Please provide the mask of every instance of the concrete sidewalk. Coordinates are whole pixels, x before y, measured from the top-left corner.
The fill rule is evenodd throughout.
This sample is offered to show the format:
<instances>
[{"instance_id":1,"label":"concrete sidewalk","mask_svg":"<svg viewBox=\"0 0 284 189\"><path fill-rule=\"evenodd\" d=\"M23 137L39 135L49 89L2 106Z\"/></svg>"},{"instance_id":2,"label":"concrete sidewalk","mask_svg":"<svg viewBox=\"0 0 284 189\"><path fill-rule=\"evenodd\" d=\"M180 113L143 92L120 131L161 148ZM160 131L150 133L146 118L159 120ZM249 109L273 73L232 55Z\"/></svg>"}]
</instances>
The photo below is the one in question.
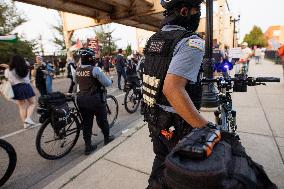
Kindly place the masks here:
<instances>
[{"instance_id":1,"label":"concrete sidewalk","mask_svg":"<svg viewBox=\"0 0 284 189\"><path fill-rule=\"evenodd\" d=\"M250 76L270 76L281 77L281 83L272 83L265 86L249 87L247 93L233 93L233 103L237 111L238 132L247 151L251 155L254 160L263 165L273 182L277 184L280 189L284 189L284 163L283 159L284 155L284 85L282 79L282 69L281 65L276 65L268 61L263 61L263 64L256 65L251 62L250 69ZM47 189L55 189L60 188L73 189L84 188L107 189L142 189L146 188L154 156L147 127L142 118L133 124L130 130L120 136L113 142L94 153L87 159L45 187ZM214 117L213 112L203 111L202 114L206 116L209 120L214 121Z\"/></svg>"}]
</instances>

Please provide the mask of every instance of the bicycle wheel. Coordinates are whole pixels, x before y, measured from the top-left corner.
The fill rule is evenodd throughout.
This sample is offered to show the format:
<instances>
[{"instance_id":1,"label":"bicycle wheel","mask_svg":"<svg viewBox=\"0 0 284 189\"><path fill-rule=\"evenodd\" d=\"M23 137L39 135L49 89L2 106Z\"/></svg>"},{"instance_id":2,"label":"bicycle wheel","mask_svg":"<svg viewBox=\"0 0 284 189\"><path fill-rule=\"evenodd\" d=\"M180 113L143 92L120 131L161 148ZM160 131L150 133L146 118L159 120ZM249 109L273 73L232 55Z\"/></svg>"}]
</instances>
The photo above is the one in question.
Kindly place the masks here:
<instances>
[{"instance_id":1,"label":"bicycle wheel","mask_svg":"<svg viewBox=\"0 0 284 189\"><path fill-rule=\"evenodd\" d=\"M17 156L15 151L12 145L5 141L1 139L0 140L0 187L4 185L10 177L15 169L17 160Z\"/></svg>"},{"instance_id":2,"label":"bicycle wheel","mask_svg":"<svg viewBox=\"0 0 284 189\"><path fill-rule=\"evenodd\" d=\"M118 103L116 98L112 95L107 95L107 117L110 129L112 126L113 128L113 126L117 119L118 115Z\"/></svg>"},{"instance_id":3,"label":"bicycle wheel","mask_svg":"<svg viewBox=\"0 0 284 189\"><path fill-rule=\"evenodd\" d=\"M64 127L59 130L55 130L52 126L50 120L46 120L38 131L36 139L36 148L40 156L41 156L46 159L51 160L59 159L59 158L63 157L69 153L75 145L79 137L80 131L80 124L78 120L75 115L71 116L72 121L71 123Z\"/></svg>"},{"instance_id":4,"label":"bicycle wheel","mask_svg":"<svg viewBox=\"0 0 284 189\"><path fill-rule=\"evenodd\" d=\"M124 105L127 112L131 114L137 111L138 107L139 107L140 101L139 94L135 93L134 89L131 89L127 91L124 98Z\"/></svg>"}]
</instances>

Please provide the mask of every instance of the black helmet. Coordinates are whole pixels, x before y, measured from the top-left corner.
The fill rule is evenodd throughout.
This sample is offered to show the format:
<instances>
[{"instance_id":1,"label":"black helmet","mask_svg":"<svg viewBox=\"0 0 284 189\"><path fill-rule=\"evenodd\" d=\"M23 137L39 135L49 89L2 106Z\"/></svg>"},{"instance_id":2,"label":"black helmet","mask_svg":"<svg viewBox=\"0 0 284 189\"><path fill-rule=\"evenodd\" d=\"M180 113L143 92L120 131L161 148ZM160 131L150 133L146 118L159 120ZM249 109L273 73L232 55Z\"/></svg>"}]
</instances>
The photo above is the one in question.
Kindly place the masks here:
<instances>
[{"instance_id":1,"label":"black helmet","mask_svg":"<svg viewBox=\"0 0 284 189\"><path fill-rule=\"evenodd\" d=\"M84 65L90 65L94 64L95 57L95 53L92 49L86 48L82 48L78 50L78 53L81 59L81 63Z\"/></svg>"},{"instance_id":2,"label":"black helmet","mask_svg":"<svg viewBox=\"0 0 284 189\"><path fill-rule=\"evenodd\" d=\"M167 10L169 10L173 8L177 5L182 4L187 4L192 7L196 7L200 6L200 4L205 0L161 0L161 3L162 7L166 9Z\"/></svg>"}]
</instances>

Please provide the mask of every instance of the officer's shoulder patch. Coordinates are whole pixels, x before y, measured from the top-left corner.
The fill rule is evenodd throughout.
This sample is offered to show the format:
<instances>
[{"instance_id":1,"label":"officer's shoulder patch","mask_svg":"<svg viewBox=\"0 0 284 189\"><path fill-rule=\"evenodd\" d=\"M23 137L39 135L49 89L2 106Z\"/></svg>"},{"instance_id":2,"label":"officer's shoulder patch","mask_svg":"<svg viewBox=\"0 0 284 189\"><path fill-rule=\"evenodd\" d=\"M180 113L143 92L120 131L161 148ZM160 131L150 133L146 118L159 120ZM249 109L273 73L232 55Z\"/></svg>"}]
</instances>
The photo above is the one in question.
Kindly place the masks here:
<instances>
[{"instance_id":1,"label":"officer's shoulder patch","mask_svg":"<svg viewBox=\"0 0 284 189\"><path fill-rule=\"evenodd\" d=\"M191 47L199 49L203 51L205 51L205 41L202 39L189 39L188 41L188 45Z\"/></svg>"}]
</instances>

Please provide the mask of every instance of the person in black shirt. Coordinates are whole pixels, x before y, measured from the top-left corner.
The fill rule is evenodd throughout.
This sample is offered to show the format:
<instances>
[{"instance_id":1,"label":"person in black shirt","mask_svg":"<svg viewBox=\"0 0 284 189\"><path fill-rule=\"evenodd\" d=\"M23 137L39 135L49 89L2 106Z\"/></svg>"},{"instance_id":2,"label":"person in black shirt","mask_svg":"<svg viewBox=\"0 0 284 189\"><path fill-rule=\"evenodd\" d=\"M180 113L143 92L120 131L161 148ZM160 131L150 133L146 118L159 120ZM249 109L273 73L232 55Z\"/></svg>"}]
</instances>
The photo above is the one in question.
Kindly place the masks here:
<instances>
[{"instance_id":1,"label":"person in black shirt","mask_svg":"<svg viewBox=\"0 0 284 189\"><path fill-rule=\"evenodd\" d=\"M42 57L38 56L36 58L36 62L37 66L35 76L35 83L36 87L39 91L41 96L45 95L47 94L46 81L45 71L46 69L46 64L42 61Z\"/></svg>"},{"instance_id":2,"label":"person in black shirt","mask_svg":"<svg viewBox=\"0 0 284 189\"><path fill-rule=\"evenodd\" d=\"M126 76L125 69L126 61L122 53L122 49L119 49L118 52L119 53L116 58L116 67L118 78L118 86L119 90L122 90L121 85L121 76L123 76L125 82L126 80Z\"/></svg>"}]
</instances>

